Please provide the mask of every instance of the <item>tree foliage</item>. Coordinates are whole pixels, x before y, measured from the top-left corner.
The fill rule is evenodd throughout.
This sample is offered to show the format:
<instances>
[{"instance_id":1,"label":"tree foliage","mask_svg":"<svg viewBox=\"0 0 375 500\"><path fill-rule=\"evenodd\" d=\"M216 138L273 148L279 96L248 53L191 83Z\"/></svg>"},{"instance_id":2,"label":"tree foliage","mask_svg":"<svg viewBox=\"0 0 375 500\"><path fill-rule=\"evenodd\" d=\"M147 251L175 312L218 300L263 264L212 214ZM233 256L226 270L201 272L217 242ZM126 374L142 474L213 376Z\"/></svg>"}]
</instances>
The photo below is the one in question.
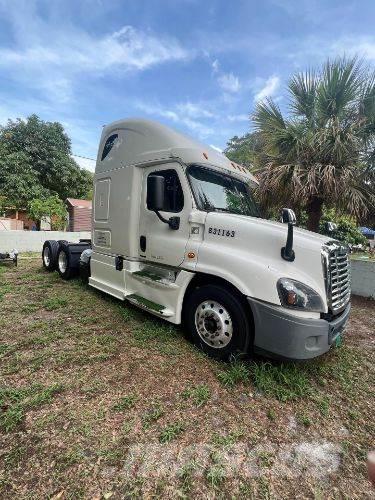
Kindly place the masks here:
<instances>
[{"instance_id":1,"label":"tree foliage","mask_svg":"<svg viewBox=\"0 0 375 500\"><path fill-rule=\"evenodd\" d=\"M256 129L262 140L263 152L255 156L260 182L259 193L265 205L286 204L305 209L308 214L308 228L317 232L322 214L323 204L328 207L336 207L356 217L360 217L374 210L375 202L374 188L375 184L375 72L369 70L355 59L342 58L326 62L319 71L308 71L293 76L289 83L289 116L284 116L277 104L271 98L257 105L253 118Z\"/></svg>"},{"instance_id":2,"label":"tree foliage","mask_svg":"<svg viewBox=\"0 0 375 500\"><path fill-rule=\"evenodd\" d=\"M31 167L29 159L25 153L21 152L16 152L6 155L0 154L0 192L2 199L2 206L10 205L17 209L26 208L30 200L37 197L42 197L48 195L48 191L41 185L37 172Z\"/></svg>"},{"instance_id":3,"label":"tree foliage","mask_svg":"<svg viewBox=\"0 0 375 500\"><path fill-rule=\"evenodd\" d=\"M56 122L46 122L39 119L35 114L24 120L18 119L14 121L9 120L6 126L0 128L0 195L5 196L9 204L19 208L24 208L35 198L45 198L52 195L56 195L63 200L68 197L85 198L91 189L92 176L89 172L80 168L71 156L71 143L61 124Z\"/></svg>"},{"instance_id":4,"label":"tree foliage","mask_svg":"<svg viewBox=\"0 0 375 500\"><path fill-rule=\"evenodd\" d=\"M237 163L245 166L249 168L253 167L256 155L261 154L262 148L261 138L260 134L255 132L249 133L241 137L235 136L228 141L227 146L224 152L227 157L231 160Z\"/></svg>"},{"instance_id":5,"label":"tree foliage","mask_svg":"<svg viewBox=\"0 0 375 500\"><path fill-rule=\"evenodd\" d=\"M49 219L51 223L51 230L57 230L64 229L66 221L67 212L63 201L55 195L44 199L34 199L30 202L28 211L31 218L39 222L39 226L42 219Z\"/></svg>"}]
</instances>

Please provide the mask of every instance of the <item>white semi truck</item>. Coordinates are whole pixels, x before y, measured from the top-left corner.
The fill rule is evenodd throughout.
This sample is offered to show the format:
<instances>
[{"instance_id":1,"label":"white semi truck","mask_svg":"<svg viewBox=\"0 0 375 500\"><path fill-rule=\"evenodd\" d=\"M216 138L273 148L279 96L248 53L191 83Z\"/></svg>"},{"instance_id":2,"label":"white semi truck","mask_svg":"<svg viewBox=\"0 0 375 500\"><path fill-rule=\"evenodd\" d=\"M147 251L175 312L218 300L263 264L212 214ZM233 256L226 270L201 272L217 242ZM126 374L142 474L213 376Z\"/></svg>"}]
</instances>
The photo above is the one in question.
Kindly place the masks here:
<instances>
[{"instance_id":1,"label":"white semi truck","mask_svg":"<svg viewBox=\"0 0 375 500\"><path fill-rule=\"evenodd\" d=\"M88 277L89 285L122 300L126 300L174 324L183 323L185 330L195 343L209 355L223 359L253 350L274 356L292 359L309 359L327 352L341 335L348 320L350 309L350 273L347 250L343 245L326 237L294 227L296 217L290 209L282 209L282 223L261 219L253 194L258 182L247 169L231 161L223 155L161 124L141 119L115 121L103 129L97 158L94 185L92 239L75 243L45 241L42 255L44 268L57 271L66 280L80 271Z\"/></svg>"}]
</instances>

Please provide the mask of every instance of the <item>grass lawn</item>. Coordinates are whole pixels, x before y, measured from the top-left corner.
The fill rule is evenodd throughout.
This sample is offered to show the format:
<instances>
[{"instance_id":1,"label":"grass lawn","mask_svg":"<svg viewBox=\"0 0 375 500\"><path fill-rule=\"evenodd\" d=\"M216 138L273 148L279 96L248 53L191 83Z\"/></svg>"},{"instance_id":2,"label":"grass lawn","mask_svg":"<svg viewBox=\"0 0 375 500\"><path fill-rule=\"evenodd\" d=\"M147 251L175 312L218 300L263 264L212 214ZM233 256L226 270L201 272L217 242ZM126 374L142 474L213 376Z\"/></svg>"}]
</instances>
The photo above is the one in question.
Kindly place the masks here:
<instances>
[{"instance_id":1,"label":"grass lawn","mask_svg":"<svg viewBox=\"0 0 375 500\"><path fill-rule=\"evenodd\" d=\"M92 289L78 281L63 282L56 273L48 274L42 269L40 259L19 260L19 267L1 265L0 273L0 498L105 498L312 498L370 498L373 492L366 476L366 453L375 443L375 414L374 395L375 303L354 297L352 314L344 344L317 361L288 365L258 359L229 365L209 360L185 340L181 330Z\"/></svg>"}]
</instances>

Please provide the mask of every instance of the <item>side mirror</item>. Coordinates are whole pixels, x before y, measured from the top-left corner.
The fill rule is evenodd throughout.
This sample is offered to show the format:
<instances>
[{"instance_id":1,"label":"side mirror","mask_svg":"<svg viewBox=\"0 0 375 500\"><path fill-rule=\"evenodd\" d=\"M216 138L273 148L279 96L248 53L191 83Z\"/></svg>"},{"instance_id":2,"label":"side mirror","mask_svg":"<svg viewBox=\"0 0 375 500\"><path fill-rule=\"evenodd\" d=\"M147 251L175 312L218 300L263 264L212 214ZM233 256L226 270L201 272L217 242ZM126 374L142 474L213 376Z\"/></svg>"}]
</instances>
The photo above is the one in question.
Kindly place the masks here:
<instances>
[{"instance_id":1,"label":"side mirror","mask_svg":"<svg viewBox=\"0 0 375 500\"><path fill-rule=\"evenodd\" d=\"M330 233L336 230L337 228L337 224L330 221L327 221L325 225L326 231Z\"/></svg>"},{"instance_id":2,"label":"side mirror","mask_svg":"<svg viewBox=\"0 0 375 500\"><path fill-rule=\"evenodd\" d=\"M158 175L150 175L147 179L147 208L155 213L157 216L163 223L168 224L169 228L173 230L178 230L180 226L180 217L171 217L168 219L164 218L158 211L163 210L164 206L165 184L165 177Z\"/></svg>"},{"instance_id":3,"label":"side mirror","mask_svg":"<svg viewBox=\"0 0 375 500\"><path fill-rule=\"evenodd\" d=\"M281 222L290 224L295 225L296 223L296 217L295 212L291 209L287 208L283 208L282 211L281 218Z\"/></svg>"},{"instance_id":4,"label":"side mirror","mask_svg":"<svg viewBox=\"0 0 375 500\"><path fill-rule=\"evenodd\" d=\"M147 180L147 206L149 210L156 211L163 210L164 204L165 180L163 176L150 175Z\"/></svg>"}]
</instances>

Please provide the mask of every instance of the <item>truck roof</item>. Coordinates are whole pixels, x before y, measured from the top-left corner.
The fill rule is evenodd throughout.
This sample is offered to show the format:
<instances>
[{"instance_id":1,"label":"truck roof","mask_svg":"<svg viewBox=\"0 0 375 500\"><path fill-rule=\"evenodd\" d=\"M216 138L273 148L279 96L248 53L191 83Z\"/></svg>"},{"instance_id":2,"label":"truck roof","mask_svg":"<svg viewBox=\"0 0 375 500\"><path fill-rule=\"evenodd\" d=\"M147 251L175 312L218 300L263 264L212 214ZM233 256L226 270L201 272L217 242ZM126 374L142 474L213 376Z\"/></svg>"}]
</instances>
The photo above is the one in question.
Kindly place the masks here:
<instances>
[{"instance_id":1,"label":"truck roof","mask_svg":"<svg viewBox=\"0 0 375 500\"><path fill-rule=\"evenodd\" d=\"M247 168L229 160L225 155L208 146L203 144L156 121L135 118L115 121L103 128L96 166L96 173L107 171L115 168L116 150L121 154L121 162L122 166L142 164L151 161L174 158L180 159L187 164L196 163L220 168L249 181L258 182ZM102 160L103 149L106 142L114 134L118 134L117 144L113 148L113 154L109 154Z\"/></svg>"}]
</instances>

